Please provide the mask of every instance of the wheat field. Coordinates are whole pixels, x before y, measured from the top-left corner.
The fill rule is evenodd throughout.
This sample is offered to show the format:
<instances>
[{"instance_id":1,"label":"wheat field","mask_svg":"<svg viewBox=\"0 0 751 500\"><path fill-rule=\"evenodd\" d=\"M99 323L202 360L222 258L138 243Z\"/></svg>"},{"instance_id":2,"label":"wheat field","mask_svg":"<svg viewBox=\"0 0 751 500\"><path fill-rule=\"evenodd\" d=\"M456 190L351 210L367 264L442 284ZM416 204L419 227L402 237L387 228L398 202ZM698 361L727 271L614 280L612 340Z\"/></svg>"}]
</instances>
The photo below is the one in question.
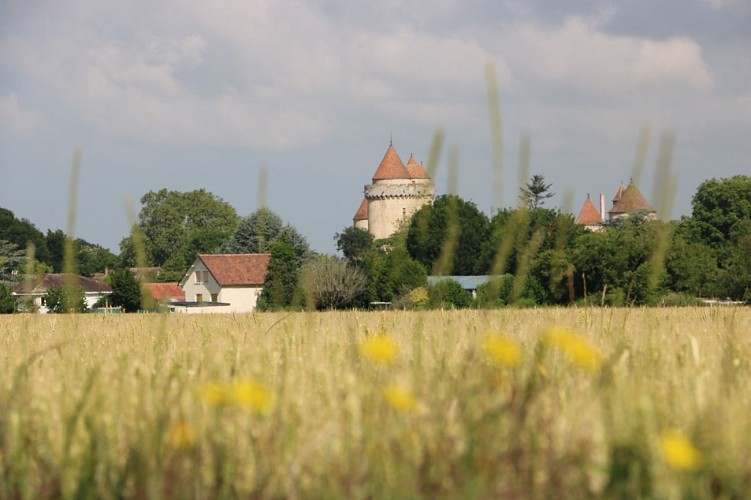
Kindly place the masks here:
<instances>
[{"instance_id":1,"label":"wheat field","mask_svg":"<svg viewBox=\"0 0 751 500\"><path fill-rule=\"evenodd\" d=\"M408 312L347 312L237 315L16 315L0 317L0 498L422 498L658 497L731 498L746 495L751 488L751 422L747 417L751 401L751 310L744 308L629 309L565 308Z\"/></svg>"}]
</instances>

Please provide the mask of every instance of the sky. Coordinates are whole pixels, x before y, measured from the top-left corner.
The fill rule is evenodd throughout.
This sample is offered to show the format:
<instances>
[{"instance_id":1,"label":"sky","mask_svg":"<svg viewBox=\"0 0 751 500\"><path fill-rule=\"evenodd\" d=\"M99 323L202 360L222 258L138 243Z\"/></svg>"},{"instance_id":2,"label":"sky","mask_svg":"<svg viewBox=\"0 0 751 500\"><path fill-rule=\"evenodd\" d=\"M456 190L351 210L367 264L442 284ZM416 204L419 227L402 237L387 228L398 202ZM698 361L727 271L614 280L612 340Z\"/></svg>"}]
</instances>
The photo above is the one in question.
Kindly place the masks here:
<instances>
[{"instance_id":1,"label":"sky","mask_svg":"<svg viewBox=\"0 0 751 500\"><path fill-rule=\"evenodd\" d=\"M668 219L691 214L691 198L702 180L751 174L751 4L750 0L565 0L295 1L211 0L130 0L0 0L0 205L42 229L66 229L72 161L77 147L81 152L75 236L119 252L119 241L129 233L128 202L138 211L143 194L164 188L186 192L203 188L228 202L244 217L264 203L298 229L318 252L335 252L334 234L348 227L391 140L405 163L411 154L426 163L434 135L440 130L444 137L434 179L440 194L453 190L485 212L516 205L520 184L534 174L543 175L555 194L544 206L577 214L588 194L612 198L620 183L634 179L648 200ZM487 72L495 74L502 121L502 171L495 178ZM674 195L659 182L658 165L667 166L675 184ZM649 139L643 170L635 169L642 130ZM530 143L529 170L520 172L520 146L526 137ZM661 144L674 137L669 162L659 160ZM261 171L269 172L264 196L259 196ZM449 182L450 163L458 166L458 183Z\"/></svg>"}]
</instances>

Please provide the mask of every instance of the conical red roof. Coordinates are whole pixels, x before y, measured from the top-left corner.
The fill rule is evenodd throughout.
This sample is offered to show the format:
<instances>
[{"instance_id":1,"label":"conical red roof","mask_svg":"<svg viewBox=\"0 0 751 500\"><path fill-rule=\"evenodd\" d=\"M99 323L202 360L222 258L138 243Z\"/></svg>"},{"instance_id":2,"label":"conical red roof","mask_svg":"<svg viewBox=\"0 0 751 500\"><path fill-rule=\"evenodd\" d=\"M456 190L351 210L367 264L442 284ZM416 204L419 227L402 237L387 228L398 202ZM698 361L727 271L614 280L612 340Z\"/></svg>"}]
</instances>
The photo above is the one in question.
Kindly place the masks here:
<instances>
[{"instance_id":1,"label":"conical red roof","mask_svg":"<svg viewBox=\"0 0 751 500\"><path fill-rule=\"evenodd\" d=\"M625 186L621 183L612 201L613 201L614 204L618 202L622 195L625 190Z\"/></svg>"},{"instance_id":2,"label":"conical red roof","mask_svg":"<svg viewBox=\"0 0 751 500\"><path fill-rule=\"evenodd\" d=\"M585 225L589 226L596 225L602 221L601 215L588 195L586 200L581 211L576 220L577 224Z\"/></svg>"},{"instance_id":3,"label":"conical red roof","mask_svg":"<svg viewBox=\"0 0 751 500\"><path fill-rule=\"evenodd\" d=\"M643 210L650 212L655 212L655 210L646 200L636 185L631 182L621 193L619 198L615 202L609 213L611 216Z\"/></svg>"},{"instance_id":4,"label":"conical red roof","mask_svg":"<svg viewBox=\"0 0 751 500\"><path fill-rule=\"evenodd\" d=\"M417 163L413 156L411 155L406 165L409 175L410 179L430 179L429 175L421 164Z\"/></svg>"},{"instance_id":5,"label":"conical red roof","mask_svg":"<svg viewBox=\"0 0 751 500\"><path fill-rule=\"evenodd\" d=\"M372 179L374 182L378 180L399 179L406 179L410 178L409 172L397 153L394 147L390 144L378 168L374 174Z\"/></svg>"},{"instance_id":6,"label":"conical red roof","mask_svg":"<svg viewBox=\"0 0 751 500\"><path fill-rule=\"evenodd\" d=\"M368 219L368 203L366 199L363 199L354 217L353 216L353 221L366 220Z\"/></svg>"}]
</instances>

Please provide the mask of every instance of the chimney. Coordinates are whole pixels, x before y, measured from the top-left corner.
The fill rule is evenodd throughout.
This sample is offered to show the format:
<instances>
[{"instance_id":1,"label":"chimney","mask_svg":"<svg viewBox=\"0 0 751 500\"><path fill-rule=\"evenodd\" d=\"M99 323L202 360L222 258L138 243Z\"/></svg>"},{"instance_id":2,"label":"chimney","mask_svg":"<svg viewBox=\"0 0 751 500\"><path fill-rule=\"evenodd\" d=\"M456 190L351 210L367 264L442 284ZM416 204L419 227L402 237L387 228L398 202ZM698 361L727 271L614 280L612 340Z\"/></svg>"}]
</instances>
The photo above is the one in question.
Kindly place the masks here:
<instances>
[{"instance_id":1,"label":"chimney","mask_svg":"<svg viewBox=\"0 0 751 500\"><path fill-rule=\"evenodd\" d=\"M604 221L605 219L605 195L601 193L600 196L600 210L601 220Z\"/></svg>"}]
</instances>

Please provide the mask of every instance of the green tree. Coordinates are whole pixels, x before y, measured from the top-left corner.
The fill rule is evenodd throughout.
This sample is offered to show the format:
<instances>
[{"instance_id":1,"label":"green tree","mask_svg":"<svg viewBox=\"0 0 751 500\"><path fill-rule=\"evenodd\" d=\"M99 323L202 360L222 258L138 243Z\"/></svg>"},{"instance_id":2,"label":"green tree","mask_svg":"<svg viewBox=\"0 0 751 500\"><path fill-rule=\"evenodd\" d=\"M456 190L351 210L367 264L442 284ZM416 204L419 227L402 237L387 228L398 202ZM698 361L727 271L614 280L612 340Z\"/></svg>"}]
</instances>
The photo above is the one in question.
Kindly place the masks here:
<instances>
[{"instance_id":1,"label":"green tree","mask_svg":"<svg viewBox=\"0 0 751 500\"><path fill-rule=\"evenodd\" d=\"M479 285L476 290L477 297L476 301L478 306L486 308L499 307L508 305L512 299L512 293L514 281L514 276L510 274L505 274L496 278L491 282Z\"/></svg>"},{"instance_id":2,"label":"green tree","mask_svg":"<svg viewBox=\"0 0 751 500\"><path fill-rule=\"evenodd\" d=\"M553 197L556 194L550 191L551 184L545 184L544 176L538 175L533 175L530 181L520 188L520 193L519 198L522 205L531 211L542 207L546 199Z\"/></svg>"},{"instance_id":3,"label":"green tree","mask_svg":"<svg viewBox=\"0 0 751 500\"><path fill-rule=\"evenodd\" d=\"M17 245L6 240L0 240L0 282L12 282L19 281L23 276L24 267L26 262L26 254L25 250L20 249Z\"/></svg>"},{"instance_id":4,"label":"green tree","mask_svg":"<svg viewBox=\"0 0 751 500\"><path fill-rule=\"evenodd\" d=\"M444 195L437 197L433 205L426 205L415 213L407 230L406 247L410 255L433 274L440 270L435 268L442 254L448 259L443 274L460 275L472 275L481 272L482 263L480 257L483 244L490 234L489 220L472 202L466 201L455 195Z\"/></svg>"},{"instance_id":5,"label":"green tree","mask_svg":"<svg viewBox=\"0 0 751 500\"><path fill-rule=\"evenodd\" d=\"M368 252L373 249L374 239L372 235L368 231L352 226L346 228L340 233L336 233L335 238L337 249L349 260L359 260Z\"/></svg>"},{"instance_id":6,"label":"green tree","mask_svg":"<svg viewBox=\"0 0 751 500\"><path fill-rule=\"evenodd\" d=\"M692 223L696 238L700 241L713 247L718 248L726 244L735 227L743 221L751 219L751 177L739 175L728 179L713 179L703 182L698 188L692 200Z\"/></svg>"},{"instance_id":7,"label":"green tree","mask_svg":"<svg viewBox=\"0 0 751 500\"><path fill-rule=\"evenodd\" d=\"M285 223L279 215L265 207L263 207L241 219L231 238L222 246L221 253L268 253L274 243L282 241L290 244L293 248L297 267L301 266L311 255L309 245L305 237L294 227Z\"/></svg>"},{"instance_id":8,"label":"green tree","mask_svg":"<svg viewBox=\"0 0 751 500\"><path fill-rule=\"evenodd\" d=\"M417 288L426 286L427 280L427 273L423 265L411 257L404 247L398 247L392 248L385 248L373 249L362 256L360 260L356 261L356 265L364 271L368 278L367 288L357 305L364 308L371 302L391 302Z\"/></svg>"},{"instance_id":9,"label":"green tree","mask_svg":"<svg viewBox=\"0 0 751 500\"><path fill-rule=\"evenodd\" d=\"M699 242L687 241L680 232L676 231L666 259L666 266L668 274L667 283L668 288L674 292L690 294L695 297L715 297L721 294L720 286L718 282L722 274L718 265L717 252L709 246Z\"/></svg>"},{"instance_id":10,"label":"green tree","mask_svg":"<svg viewBox=\"0 0 751 500\"><path fill-rule=\"evenodd\" d=\"M470 292L462 288L458 281L451 279L445 279L427 288L428 294L428 303L431 308L465 308L470 306L472 302L472 296Z\"/></svg>"},{"instance_id":11,"label":"green tree","mask_svg":"<svg viewBox=\"0 0 751 500\"><path fill-rule=\"evenodd\" d=\"M577 297L582 297L586 291L592 303L600 303L605 293L605 303L614 305L651 304L655 302L668 280L668 276L663 270L654 268L654 263L651 258L657 249L660 233L669 230L666 225L671 224L660 221L636 222L628 219L617 226L610 226L597 233L589 232L578 237L572 253L572 258L575 268L575 288ZM651 283L652 276L657 276L657 288L653 287Z\"/></svg>"},{"instance_id":12,"label":"green tree","mask_svg":"<svg viewBox=\"0 0 751 500\"><path fill-rule=\"evenodd\" d=\"M66 234L61 230L59 229L55 231L48 230L45 237L46 246L48 247L49 257L47 264L49 264L55 273L63 273L63 267L66 239Z\"/></svg>"},{"instance_id":13,"label":"green tree","mask_svg":"<svg viewBox=\"0 0 751 500\"><path fill-rule=\"evenodd\" d=\"M118 265L118 257L109 250L97 244L90 243L82 239L77 239L75 243L77 268L80 275L90 277L97 273L102 273L109 269L115 269Z\"/></svg>"},{"instance_id":14,"label":"green tree","mask_svg":"<svg viewBox=\"0 0 751 500\"><path fill-rule=\"evenodd\" d=\"M20 249L25 250L29 243L33 243L35 247L35 255L37 260L46 263L49 261L49 255L43 233L36 228L32 223L25 219L20 219L16 218L13 212L4 208L0 208L0 240L5 240L15 245Z\"/></svg>"},{"instance_id":15,"label":"green tree","mask_svg":"<svg viewBox=\"0 0 751 500\"><path fill-rule=\"evenodd\" d=\"M9 314L15 312L16 308L16 303L15 299L11 294L11 288L4 283L0 282L0 314Z\"/></svg>"},{"instance_id":16,"label":"green tree","mask_svg":"<svg viewBox=\"0 0 751 500\"><path fill-rule=\"evenodd\" d=\"M725 253L723 261L725 269L727 269L726 278L723 283L726 296L735 300L741 300L747 303L751 303L751 219L747 219L740 222L734 226L730 236L730 240L731 244Z\"/></svg>"},{"instance_id":17,"label":"green tree","mask_svg":"<svg viewBox=\"0 0 751 500\"><path fill-rule=\"evenodd\" d=\"M298 284L298 270L294 250L291 244L283 241L279 241L272 244L270 250L271 256L264 284L258 305L259 309L264 311L284 309L292 306Z\"/></svg>"},{"instance_id":18,"label":"green tree","mask_svg":"<svg viewBox=\"0 0 751 500\"><path fill-rule=\"evenodd\" d=\"M85 312L87 308L84 291L80 287L74 286L53 286L47 292L43 298L43 302L47 307L50 313L78 313Z\"/></svg>"},{"instance_id":19,"label":"green tree","mask_svg":"<svg viewBox=\"0 0 751 500\"><path fill-rule=\"evenodd\" d=\"M187 192L172 191L164 189L156 192L150 191L141 198L142 207L138 217L138 227L144 235L147 256L152 260L151 264L159 266L178 277L180 277L197 253L216 253L226 241L231 237L238 225L238 217L233 207L221 198L203 189ZM121 242L121 249L135 254L133 242Z\"/></svg>"},{"instance_id":20,"label":"green tree","mask_svg":"<svg viewBox=\"0 0 751 500\"><path fill-rule=\"evenodd\" d=\"M110 284L112 288L112 293L110 296L110 302L112 306L121 307L125 313L130 313L137 312L141 309L143 300L143 293L141 284L132 272L127 269L123 269L113 272L110 278Z\"/></svg>"},{"instance_id":21,"label":"green tree","mask_svg":"<svg viewBox=\"0 0 751 500\"><path fill-rule=\"evenodd\" d=\"M90 243L83 239L79 238L73 242L72 247L75 253L75 261L78 274L83 276L90 277L96 273L104 272L107 269L112 269L118 266L118 257L107 249L96 244ZM48 230L45 239L47 247L50 257L48 263L52 268L54 273L59 273L64 272L64 255L66 244L69 240L63 231L59 229L55 231Z\"/></svg>"},{"instance_id":22,"label":"green tree","mask_svg":"<svg viewBox=\"0 0 751 500\"><path fill-rule=\"evenodd\" d=\"M142 265L152 265L154 260L150 253L150 249L146 242L146 237L141 228L137 225L132 225L130 235L122 239L119 244L120 252L118 258L118 268L140 267ZM139 253L143 254L139 259ZM143 262L139 262L142 258Z\"/></svg>"}]
</instances>

